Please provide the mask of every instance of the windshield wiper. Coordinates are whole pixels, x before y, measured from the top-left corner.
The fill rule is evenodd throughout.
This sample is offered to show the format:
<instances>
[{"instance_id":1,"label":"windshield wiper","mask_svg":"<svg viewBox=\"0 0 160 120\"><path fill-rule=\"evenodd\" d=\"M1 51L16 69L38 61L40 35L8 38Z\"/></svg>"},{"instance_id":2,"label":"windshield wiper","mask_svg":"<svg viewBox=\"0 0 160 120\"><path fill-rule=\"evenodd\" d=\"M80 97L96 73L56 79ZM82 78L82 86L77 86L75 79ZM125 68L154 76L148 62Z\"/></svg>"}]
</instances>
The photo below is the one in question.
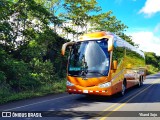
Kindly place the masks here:
<instances>
[{"instance_id":1,"label":"windshield wiper","mask_svg":"<svg viewBox=\"0 0 160 120\"><path fill-rule=\"evenodd\" d=\"M100 75L105 76L105 75L99 72L93 71L89 71L86 73L96 73Z\"/></svg>"}]
</instances>

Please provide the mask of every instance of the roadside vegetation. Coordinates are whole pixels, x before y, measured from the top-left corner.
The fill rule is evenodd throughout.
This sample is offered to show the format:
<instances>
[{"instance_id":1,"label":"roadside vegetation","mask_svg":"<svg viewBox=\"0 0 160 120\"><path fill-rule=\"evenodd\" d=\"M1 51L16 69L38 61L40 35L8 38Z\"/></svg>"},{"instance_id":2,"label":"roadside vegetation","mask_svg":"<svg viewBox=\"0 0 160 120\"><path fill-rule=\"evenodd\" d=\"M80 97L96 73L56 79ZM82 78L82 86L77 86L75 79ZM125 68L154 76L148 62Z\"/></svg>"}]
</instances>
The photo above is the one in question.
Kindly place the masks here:
<instances>
[{"instance_id":1,"label":"roadside vegetation","mask_svg":"<svg viewBox=\"0 0 160 120\"><path fill-rule=\"evenodd\" d=\"M157 56L155 53L151 52L145 52L146 66L147 70L147 74L152 74L156 73L160 71L160 56Z\"/></svg>"},{"instance_id":2,"label":"roadside vegetation","mask_svg":"<svg viewBox=\"0 0 160 120\"><path fill-rule=\"evenodd\" d=\"M100 5L98 7L96 0L62 0L1 0L0 3L0 104L10 101L23 99L36 96L41 96L47 94L51 94L65 92L66 72L67 57L62 57L60 53L62 44L70 40L66 36L70 34L76 39L80 35L86 32L97 30L101 30L113 32L117 34L124 39L129 42L133 45L135 45L130 36L125 35L124 32L127 28L121 21L117 20L116 16L112 15L112 10L105 13L102 13ZM155 63L159 60L159 56L154 60L155 54L146 53L146 63L148 64L149 72L147 73L153 73L158 71L157 67L158 65ZM72 26L78 26L87 29L84 31L74 30ZM93 27L90 29L86 28L89 22ZM69 21L73 24L70 26L64 25ZM59 32L59 27L63 32L64 33Z\"/></svg>"}]
</instances>

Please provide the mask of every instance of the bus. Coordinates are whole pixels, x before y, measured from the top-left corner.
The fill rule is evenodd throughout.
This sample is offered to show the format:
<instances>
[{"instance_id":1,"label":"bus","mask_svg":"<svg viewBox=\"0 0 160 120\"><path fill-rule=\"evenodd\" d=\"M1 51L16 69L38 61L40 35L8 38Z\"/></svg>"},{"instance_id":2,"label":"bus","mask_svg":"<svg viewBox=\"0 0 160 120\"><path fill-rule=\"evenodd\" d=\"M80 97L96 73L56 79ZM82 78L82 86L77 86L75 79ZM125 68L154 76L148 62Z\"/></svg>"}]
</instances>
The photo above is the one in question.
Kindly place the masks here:
<instances>
[{"instance_id":1,"label":"bus","mask_svg":"<svg viewBox=\"0 0 160 120\"><path fill-rule=\"evenodd\" d=\"M136 85L140 87L145 79L146 78L145 59L144 53L124 40L118 36L110 32L101 31L99 32L94 32L86 34L78 38L79 40L65 43L62 45L62 49L61 51L62 55L65 55L66 48L69 48L69 54L67 68L67 76L66 89L69 94L87 94L98 95L109 96L114 94L119 93L123 96L128 88Z\"/></svg>"}]
</instances>

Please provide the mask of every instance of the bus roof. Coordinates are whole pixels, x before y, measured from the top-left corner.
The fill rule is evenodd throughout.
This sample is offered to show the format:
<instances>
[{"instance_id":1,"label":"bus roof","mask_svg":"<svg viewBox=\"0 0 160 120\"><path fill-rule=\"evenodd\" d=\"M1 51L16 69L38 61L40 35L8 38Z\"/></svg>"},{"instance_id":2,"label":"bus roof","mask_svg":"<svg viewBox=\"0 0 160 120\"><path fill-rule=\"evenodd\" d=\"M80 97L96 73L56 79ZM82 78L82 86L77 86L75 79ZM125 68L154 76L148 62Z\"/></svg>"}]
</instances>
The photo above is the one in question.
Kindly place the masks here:
<instances>
[{"instance_id":1,"label":"bus roof","mask_svg":"<svg viewBox=\"0 0 160 120\"><path fill-rule=\"evenodd\" d=\"M100 32L96 32L84 34L83 36L80 36L79 41L93 40L101 39L104 38L108 38L109 36L108 37L107 32L102 31Z\"/></svg>"}]
</instances>

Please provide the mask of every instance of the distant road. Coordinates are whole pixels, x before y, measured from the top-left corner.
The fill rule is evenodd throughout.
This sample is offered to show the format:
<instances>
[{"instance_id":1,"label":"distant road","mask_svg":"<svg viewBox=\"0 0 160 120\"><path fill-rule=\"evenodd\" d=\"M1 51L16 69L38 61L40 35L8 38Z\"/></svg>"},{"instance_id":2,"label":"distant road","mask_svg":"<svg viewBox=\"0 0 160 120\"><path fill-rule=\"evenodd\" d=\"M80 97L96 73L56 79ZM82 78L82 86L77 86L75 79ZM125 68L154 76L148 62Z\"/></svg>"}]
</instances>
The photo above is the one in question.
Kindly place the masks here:
<instances>
[{"instance_id":1,"label":"distant road","mask_svg":"<svg viewBox=\"0 0 160 120\"><path fill-rule=\"evenodd\" d=\"M66 120L75 119L98 119L103 120L107 119L112 120L146 120L159 120L160 118L160 73L157 73L157 74L149 76L146 77L148 78L144 81L144 85L142 87L138 88L135 87L128 90L124 97L120 97L115 95L111 97L90 96L74 94L70 95L66 93L62 94L45 96L31 99L23 100L5 104L0 106L0 111L15 112L17 111L22 112L37 112L41 111L45 112L45 116L48 111L57 111L55 112L48 113L48 115L53 117L43 117L42 113L42 118L38 118L36 119L44 120L42 119L51 120L68 119ZM36 118L18 118L20 117L16 118L11 119L18 120L32 120ZM11 118L4 118L0 117L0 120L6 120L4 119L10 120ZM57 115L63 115L60 117L56 116ZM146 116L149 115L149 117L143 117L141 116ZM67 112L65 113L64 111L69 111L69 113ZM59 111L63 111L64 112L57 112ZM120 117L118 119L118 116L122 116ZM151 117L151 116L155 116L155 117ZM157 114L158 117L156 117ZM131 116L133 117L128 117Z\"/></svg>"}]
</instances>

